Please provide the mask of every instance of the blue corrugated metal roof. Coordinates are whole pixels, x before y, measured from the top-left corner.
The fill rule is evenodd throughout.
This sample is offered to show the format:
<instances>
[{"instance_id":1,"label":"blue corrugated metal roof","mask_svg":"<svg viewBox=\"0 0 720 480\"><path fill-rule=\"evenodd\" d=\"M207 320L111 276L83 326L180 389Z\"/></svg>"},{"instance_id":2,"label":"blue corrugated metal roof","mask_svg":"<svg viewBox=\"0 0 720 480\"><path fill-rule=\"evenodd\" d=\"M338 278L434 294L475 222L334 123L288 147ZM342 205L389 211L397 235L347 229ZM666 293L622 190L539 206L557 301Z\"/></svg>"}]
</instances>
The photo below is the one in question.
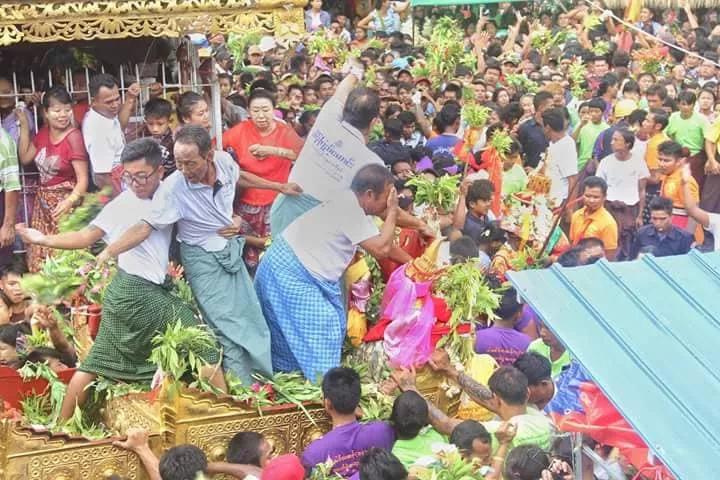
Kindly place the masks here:
<instances>
[{"instance_id":1,"label":"blue corrugated metal roof","mask_svg":"<svg viewBox=\"0 0 720 480\"><path fill-rule=\"evenodd\" d=\"M589 266L566 268L557 265L545 270L532 270L509 273L509 279L521 295L588 371L612 402L677 478L687 480L716 478L720 457L720 300L720 253L700 254L694 251L687 255L659 258L648 256L633 262L610 263L604 260Z\"/></svg>"}]
</instances>

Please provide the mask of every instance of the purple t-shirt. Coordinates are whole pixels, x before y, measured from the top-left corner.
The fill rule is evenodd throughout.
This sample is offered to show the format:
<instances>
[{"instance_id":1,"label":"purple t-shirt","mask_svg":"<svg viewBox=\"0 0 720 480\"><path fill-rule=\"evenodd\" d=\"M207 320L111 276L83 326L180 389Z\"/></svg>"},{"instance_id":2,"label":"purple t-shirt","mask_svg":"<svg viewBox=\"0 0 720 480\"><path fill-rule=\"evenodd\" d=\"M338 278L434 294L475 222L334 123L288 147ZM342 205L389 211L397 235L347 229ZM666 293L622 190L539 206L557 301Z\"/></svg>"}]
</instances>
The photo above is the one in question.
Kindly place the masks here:
<instances>
[{"instance_id":1,"label":"purple t-shirt","mask_svg":"<svg viewBox=\"0 0 720 480\"><path fill-rule=\"evenodd\" d=\"M503 328L499 328L494 326L476 331L475 352L479 354L488 354L495 358L500 366L512 365L517 358L526 352L527 348L531 341L530 337L513 329Z\"/></svg>"},{"instance_id":2,"label":"purple t-shirt","mask_svg":"<svg viewBox=\"0 0 720 480\"><path fill-rule=\"evenodd\" d=\"M396 436L391 426L384 422L374 422L364 423L354 422L333 429L322 437L311 443L305 450L302 456L302 463L308 472L317 465L325 462L329 459L333 461L334 465L331 473L337 474L348 479L358 472L360 460L370 448L375 447L391 450Z\"/></svg>"}]
</instances>

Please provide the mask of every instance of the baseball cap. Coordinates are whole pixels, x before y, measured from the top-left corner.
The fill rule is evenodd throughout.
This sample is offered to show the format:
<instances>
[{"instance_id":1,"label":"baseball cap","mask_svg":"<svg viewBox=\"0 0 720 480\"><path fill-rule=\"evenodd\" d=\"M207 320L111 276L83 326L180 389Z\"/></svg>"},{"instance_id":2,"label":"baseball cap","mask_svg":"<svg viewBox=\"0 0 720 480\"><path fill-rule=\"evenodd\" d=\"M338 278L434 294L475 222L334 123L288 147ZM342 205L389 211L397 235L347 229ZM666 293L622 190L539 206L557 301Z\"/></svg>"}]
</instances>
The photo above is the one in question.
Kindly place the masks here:
<instances>
[{"instance_id":1,"label":"baseball cap","mask_svg":"<svg viewBox=\"0 0 720 480\"><path fill-rule=\"evenodd\" d=\"M633 100L627 99L622 99L615 104L614 111L614 118L623 118L629 116L633 111L637 109L637 105Z\"/></svg>"},{"instance_id":2,"label":"baseball cap","mask_svg":"<svg viewBox=\"0 0 720 480\"><path fill-rule=\"evenodd\" d=\"M258 45L253 45L248 48L248 55L261 55L264 53Z\"/></svg>"}]
</instances>

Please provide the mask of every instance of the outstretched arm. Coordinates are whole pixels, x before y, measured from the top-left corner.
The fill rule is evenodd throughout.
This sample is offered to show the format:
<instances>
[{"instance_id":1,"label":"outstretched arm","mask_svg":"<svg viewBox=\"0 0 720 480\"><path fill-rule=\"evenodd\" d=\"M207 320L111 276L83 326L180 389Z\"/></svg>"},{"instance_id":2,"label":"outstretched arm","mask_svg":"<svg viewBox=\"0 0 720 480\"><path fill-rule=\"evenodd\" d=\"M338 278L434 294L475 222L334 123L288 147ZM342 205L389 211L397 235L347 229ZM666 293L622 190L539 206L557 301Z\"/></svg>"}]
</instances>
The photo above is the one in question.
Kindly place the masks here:
<instances>
[{"instance_id":1,"label":"outstretched arm","mask_svg":"<svg viewBox=\"0 0 720 480\"><path fill-rule=\"evenodd\" d=\"M689 217L706 228L709 226L710 218L707 212L699 207L695 197L697 193L692 191L690 184L690 180L692 176L689 165L685 165L683 168L682 176L683 196L686 209Z\"/></svg>"},{"instance_id":2,"label":"outstretched arm","mask_svg":"<svg viewBox=\"0 0 720 480\"><path fill-rule=\"evenodd\" d=\"M25 243L33 244L49 248L71 250L87 248L91 246L98 241L104 236L105 232L94 225L90 225L79 231L63 233L55 235L45 235L41 232L35 229L27 228L25 224L18 224L15 229Z\"/></svg>"}]
</instances>

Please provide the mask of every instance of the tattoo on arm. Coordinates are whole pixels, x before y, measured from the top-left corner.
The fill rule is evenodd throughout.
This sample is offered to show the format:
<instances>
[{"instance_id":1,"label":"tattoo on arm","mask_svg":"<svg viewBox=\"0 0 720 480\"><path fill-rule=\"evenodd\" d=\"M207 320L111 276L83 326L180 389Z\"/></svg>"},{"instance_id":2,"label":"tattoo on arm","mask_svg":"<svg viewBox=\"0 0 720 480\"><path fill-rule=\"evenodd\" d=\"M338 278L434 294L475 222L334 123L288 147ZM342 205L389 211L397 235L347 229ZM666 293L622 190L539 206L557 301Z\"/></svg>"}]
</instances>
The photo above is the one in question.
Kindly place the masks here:
<instances>
[{"instance_id":1,"label":"tattoo on arm","mask_svg":"<svg viewBox=\"0 0 720 480\"><path fill-rule=\"evenodd\" d=\"M476 381L468 375L464 373L460 373L458 376L458 382L463 391L469 395L475 402L487 408L488 401L492 399L493 395L489 388Z\"/></svg>"},{"instance_id":2,"label":"tattoo on arm","mask_svg":"<svg viewBox=\"0 0 720 480\"><path fill-rule=\"evenodd\" d=\"M430 423L438 432L446 435L450 435L454 429L461 421L459 420L450 418L430 401L426 400L428 406Z\"/></svg>"}]
</instances>

